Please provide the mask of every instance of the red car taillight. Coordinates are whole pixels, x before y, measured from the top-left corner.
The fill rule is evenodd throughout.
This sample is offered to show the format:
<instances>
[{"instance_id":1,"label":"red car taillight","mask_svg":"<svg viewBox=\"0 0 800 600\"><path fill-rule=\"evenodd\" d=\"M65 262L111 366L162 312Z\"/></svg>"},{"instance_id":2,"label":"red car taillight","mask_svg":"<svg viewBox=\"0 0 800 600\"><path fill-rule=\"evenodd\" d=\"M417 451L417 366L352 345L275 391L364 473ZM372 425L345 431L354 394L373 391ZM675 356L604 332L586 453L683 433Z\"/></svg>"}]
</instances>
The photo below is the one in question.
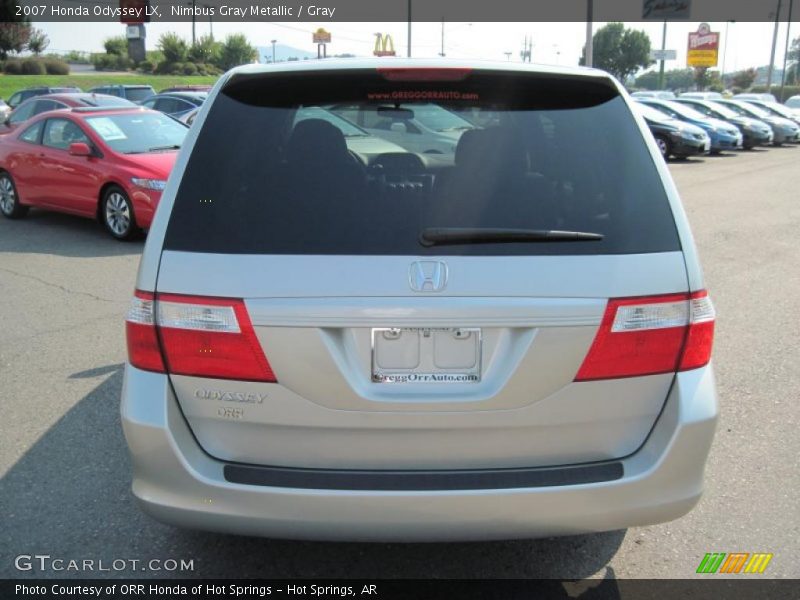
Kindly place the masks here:
<instances>
[{"instance_id":1,"label":"red car taillight","mask_svg":"<svg viewBox=\"0 0 800 600\"><path fill-rule=\"evenodd\" d=\"M712 350L715 312L708 293L704 290L690 294L674 294L659 296L613 299L609 301L599 330L574 381L582 381L639 376L687 370L702 367L709 362Z\"/></svg>"},{"instance_id":2,"label":"red car taillight","mask_svg":"<svg viewBox=\"0 0 800 600\"><path fill-rule=\"evenodd\" d=\"M243 301L239 299L212 298L167 294L154 295L146 292L136 291L126 322L129 360L134 367L159 372L213 378L274 382L276 378L261 348Z\"/></svg>"}]
</instances>

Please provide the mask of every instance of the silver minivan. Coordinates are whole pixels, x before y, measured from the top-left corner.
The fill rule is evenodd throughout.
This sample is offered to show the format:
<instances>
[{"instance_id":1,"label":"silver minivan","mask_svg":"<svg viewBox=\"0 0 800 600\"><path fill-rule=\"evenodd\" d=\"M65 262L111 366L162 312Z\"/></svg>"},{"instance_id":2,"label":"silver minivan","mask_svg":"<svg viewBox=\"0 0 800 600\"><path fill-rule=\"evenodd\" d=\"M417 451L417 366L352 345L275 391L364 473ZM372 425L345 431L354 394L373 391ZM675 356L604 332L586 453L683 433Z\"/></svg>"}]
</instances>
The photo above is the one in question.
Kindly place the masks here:
<instances>
[{"instance_id":1,"label":"silver minivan","mask_svg":"<svg viewBox=\"0 0 800 600\"><path fill-rule=\"evenodd\" d=\"M220 79L196 118L168 182L145 247L126 325L128 353L120 412L133 464L133 492L143 510L162 521L184 527L273 537L354 540L469 540L521 538L610 530L671 520L688 512L701 497L705 464L718 416L710 358L715 318L683 207L659 149L620 83L601 71L504 63L385 59L305 62L235 68ZM365 155L349 147L342 131L325 119L294 119L300 108L346 105L384 111L389 118L413 121L416 107L433 103L453 112L491 113L486 126L462 130L452 152L432 155L394 148Z\"/></svg>"}]
</instances>

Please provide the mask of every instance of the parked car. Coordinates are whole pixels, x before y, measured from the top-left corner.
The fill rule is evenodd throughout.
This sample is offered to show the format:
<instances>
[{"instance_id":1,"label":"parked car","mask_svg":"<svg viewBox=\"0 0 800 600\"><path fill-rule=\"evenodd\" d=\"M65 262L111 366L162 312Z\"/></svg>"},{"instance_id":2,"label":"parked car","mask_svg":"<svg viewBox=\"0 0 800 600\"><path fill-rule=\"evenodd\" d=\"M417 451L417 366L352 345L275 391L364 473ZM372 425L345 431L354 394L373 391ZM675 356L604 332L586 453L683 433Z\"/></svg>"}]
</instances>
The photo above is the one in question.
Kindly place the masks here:
<instances>
[{"instance_id":1,"label":"parked car","mask_svg":"<svg viewBox=\"0 0 800 600\"><path fill-rule=\"evenodd\" d=\"M178 119L180 121L190 126L192 125L199 112L200 108L201 107L197 107L182 114Z\"/></svg>"},{"instance_id":2,"label":"parked car","mask_svg":"<svg viewBox=\"0 0 800 600\"><path fill-rule=\"evenodd\" d=\"M769 93L740 93L734 95L732 99L739 100L756 100L768 102L777 102L777 98L773 94Z\"/></svg>"},{"instance_id":3,"label":"parked car","mask_svg":"<svg viewBox=\"0 0 800 600\"><path fill-rule=\"evenodd\" d=\"M767 123L773 129L773 144L778 146L784 143L799 141L800 137L800 127L795 123L788 119L774 115L767 111L757 106L745 101L732 99L730 100L720 100L717 102L744 116L750 117Z\"/></svg>"},{"instance_id":4,"label":"parked car","mask_svg":"<svg viewBox=\"0 0 800 600\"><path fill-rule=\"evenodd\" d=\"M212 90L213 85L178 85L161 90L159 94L174 92L202 92L206 93Z\"/></svg>"},{"instance_id":5,"label":"parked car","mask_svg":"<svg viewBox=\"0 0 800 600\"><path fill-rule=\"evenodd\" d=\"M743 133L743 148L750 149L758 145L767 145L772 144L774 135L771 127L765 122L741 115L721 104L708 100L680 97L677 101L690 107L708 117L724 121L735 126Z\"/></svg>"},{"instance_id":6,"label":"parked car","mask_svg":"<svg viewBox=\"0 0 800 600\"><path fill-rule=\"evenodd\" d=\"M57 93L71 93L83 91L79 87L69 86L55 87L40 86L36 87L30 87L12 94L8 101L8 105L11 109L15 108L25 100L38 96Z\"/></svg>"},{"instance_id":7,"label":"parked car","mask_svg":"<svg viewBox=\"0 0 800 600\"><path fill-rule=\"evenodd\" d=\"M12 109L5 101L4 99L0 98L0 121L5 121Z\"/></svg>"},{"instance_id":8,"label":"parked car","mask_svg":"<svg viewBox=\"0 0 800 600\"><path fill-rule=\"evenodd\" d=\"M91 92L115 96L126 99L136 104L140 104L146 99L155 94L155 90L150 85L116 84L109 84L107 85L94 87L89 90Z\"/></svg>"},{"instance_id":9,"label":"parked car","mask_svg":"<svg viewBox=\"0 0 800 600\"><path fill-rule=\"evenodd\" d=\"M183 116L201 105L207 97L207 93L203 92L175 92L171 93L163 93L155 95L142 102L143 106L159 111L179 119Z\"/></svg>"},{"instance_id":10,"label":"parked car","mask_svg":"<svg viewBox=\"0 0 800 600\"><path fill-rule=\"evenodd\" d=\"M124 99L101 94L78 92L50 94L42 96L35 96L23 102L14 109L0 128L0 135L7 134L29 118L47 111L76 107L98 106L105 107L134 106L134 104Z\"/></svg>"},{"instance_id":11,"label":"parked car","mask_svg":"<svg viewBox=\"0 0 800 600\"><path fill-rule=\"evenodd\" d=\"M785 103L786 107L793 110L800 110L800 95L796 95L787 99Z\"/></svg>"},{"instance_id":12,"label":"parked car","mask_svg":"<svg viewBox=\"0 0 800 600\"><path fill-rule=\"evenodd\" d=\"M769 113L774 116L780 117L794 122L795 124L800 125L800 112L788 108L776 102L764 102L756 100L744 100L747 102Z\"/></svg>"},{"instance_id":13,"label":"parked car","mask_svg":"<svg viewBox=\"0 0 800 600\"><path fill-rule=\"evenodd\" d=\"M674 92L668 90L650 91L638 91L631 93L632 97L637 98L650 98L670 100L676 97Z\"/></svg>"},{"instance_id":14,"label":"parked car","mask_svg":"<svg viewBox=\"0 0 800 600\"><path fill-rule=\"evenodd\" d=\"M358 105L353 104L330 106L330 110L372 134L404 147L407 151L421 153L454 155L457 143L464 131L475 129L474 125L454 112L436 104L428 103L410 105L400 104L396 106L384 104Z\"/></svg>"},{"instance_id":15,"label":"parked car","mask_svg":"<svg viewBox=\"0 0 800 600\"><path fill-rule=\"evenodd\" d=\"M634 104L637 111L642 115L655 139L661 153L665 159L671 156L680 159L684 159L690 156L708 153L710 149L710 139L703 129L696 126L668 116L660 111L643 103L638 102Z\"/></svg>"},{"instance_id":16,"label":"parked car","mask_svg":"<svg viewBox=\"0 0 800 600\"><path fill-rule=\"evenodd\" d=\"M31 206L98 219L116 239L130 239L136 236L140 229L149 227L176 156L187 131L186 126L155 111L133 108L84 107L41 114L28 121L20 130L9 134L0 145L0 211L7 218L23 217Z\"/></svg>"},{"instance_id":17,"label":"parked car","mask_svg":"<svg viewBox=\"0 0 800 600\"><path fill-rule=\"evenodd\" d=\"M679 98L684 99L716 100L724 97L721 93L717 92L684 92L679 95Z\"/></svg>"},{"instance_id":18,"label":"parked car","mask_svg":"<svg viewBox=\"0 0 800 600\"><path fill-rule=\"evenodd\" d=\"M715 154L725 150L733 150L742 147L743 137L738 128L722 120L711 118L677 101L669 101L644 98L637 101L647 104L669 116L700 127L706 131L711 141L711 153Z\"/></svg>"},{"instance_id":19,"label":"parked car","mask_svg":"<svg viewBox=\"0 0 800 600\"><path fill-rule=\"evenodd\" d=\"M625 89L604 71L493 62L332 59L234 69L208 99L212 105L190 137L165 191L141 261L127 323L128 356L122 390L121 419L133 465L133 492L143 510L160 520L187 527L274 537L365 540L453 540L502 539L620 529L678 518L697 504L718 412L711 362L714 315L679 195L643 121L634 117ZM348 106L356 114L371 114L390 97L403 98L403 107L416 113L470 106L496 112L497 126L464 130L449 167L414 152L394 153L386 169L368 168L354 158L341 131L323 118L295 121L297 110L310 106ZM398 146L415 146L408 128Z\"/></svg>"},{"instance_id":20,"label":"parked car","mask_svg":"<svg viewBox=\"0 0 800 600\"><path fill-rule=\"evenodd\" d=\"M27 120L39 114L50 111L75 107L84 107L88 106L103 107L135 106L134 104L124 99L101 94L78 92L72 93L49 94L44 96L37 96L29 99L17 106L0 126L0 136L5 135L13 131Z\"/></svg>"}]
</instances>

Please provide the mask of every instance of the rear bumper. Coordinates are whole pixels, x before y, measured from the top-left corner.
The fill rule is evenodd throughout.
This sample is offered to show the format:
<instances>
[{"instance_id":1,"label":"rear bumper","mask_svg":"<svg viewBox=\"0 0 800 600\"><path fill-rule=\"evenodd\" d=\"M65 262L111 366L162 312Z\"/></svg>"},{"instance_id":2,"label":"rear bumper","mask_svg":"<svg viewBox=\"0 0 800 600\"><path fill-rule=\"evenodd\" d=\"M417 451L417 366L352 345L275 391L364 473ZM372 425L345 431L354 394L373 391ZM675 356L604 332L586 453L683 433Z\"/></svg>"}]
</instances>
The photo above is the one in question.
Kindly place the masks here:
<instances>
[{"instance_id":1,"label":"rear bumper","mask_svg":"<svg viewBox=\"0 0 800 600\"><path fill-rule=\"evenodd\" d=\"M250 535L303 539L409 541L510 539L604 531L668 521L684 515L696 504L702 492L704 467L716 425L717 411L713 373L710 367L679 374L655 427L641 449L623 460L623 475L610 481L537 487L513 487L501 489L379 490L278 487L232 483L225 478L225 463L209 457L199 447L183 419L166 377L126 366L122 403L122 423L133 461L133 492L144 511L159 520L184 527Z\"/></svg>"}]
</instances>

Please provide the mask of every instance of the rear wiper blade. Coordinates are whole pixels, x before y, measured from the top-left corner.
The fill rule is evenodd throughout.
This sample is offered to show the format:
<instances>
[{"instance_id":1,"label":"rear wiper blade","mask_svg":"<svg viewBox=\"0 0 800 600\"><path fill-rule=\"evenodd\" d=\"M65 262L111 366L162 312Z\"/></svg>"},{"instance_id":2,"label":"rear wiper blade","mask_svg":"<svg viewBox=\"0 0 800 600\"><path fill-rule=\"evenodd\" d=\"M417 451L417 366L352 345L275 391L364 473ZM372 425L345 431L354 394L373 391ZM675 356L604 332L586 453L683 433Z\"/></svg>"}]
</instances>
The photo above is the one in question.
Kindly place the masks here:
<instances>
[{"instance_id":1,"label":"rear wiper blade","mask_svg":"<svg viewBox=\"0 0 800 600\"><path fill-rule=\"evenodd\" d=\"M436 245L510 243L577 241L600 241L605 237L601 234L588 232L549 230L517 229L487 228L426 228L420 233L419 241L422 246L429 247Z\"/></svg>"}]
</instances>

